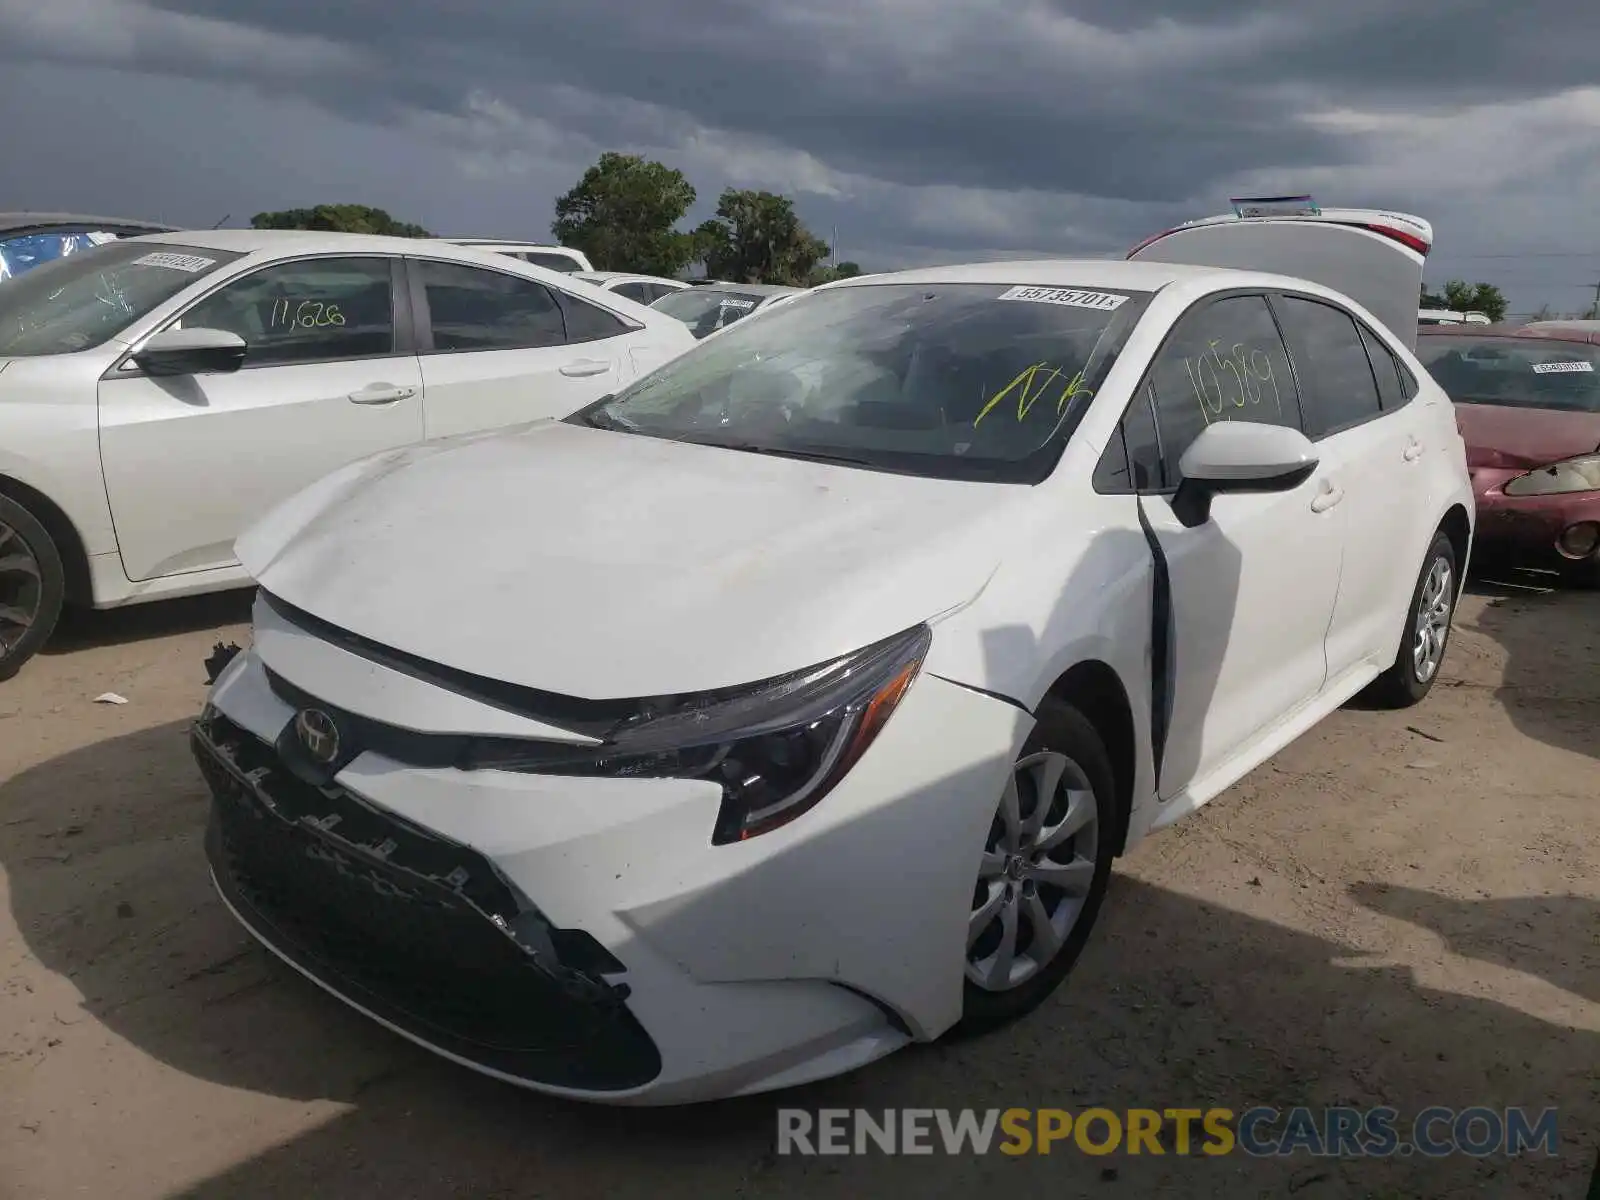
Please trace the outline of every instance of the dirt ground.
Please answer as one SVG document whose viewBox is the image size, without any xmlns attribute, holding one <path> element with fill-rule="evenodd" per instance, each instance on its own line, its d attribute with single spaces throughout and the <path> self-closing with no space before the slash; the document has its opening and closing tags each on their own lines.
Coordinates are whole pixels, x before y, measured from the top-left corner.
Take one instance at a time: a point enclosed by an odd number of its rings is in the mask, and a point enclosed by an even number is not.
<svg viewBox="0 0 1600 1200">
<path fill-rule="evenodd" d="M 549 1101 L 495 1084 L 436 1059 L 345 1010 L 248 941 L 211 893 L 200 850 L 205 798 L 183 736 L 204 695 L 203 659 L 217 638 L 243 640 L 247 602 L 238 595 L 74 619 L 49 651 L 0 691 L 0 1194 L 10 1197 L 653 1197 L 948 1196 L 1323 1197 L 1582 1200 L 1600 1138 L 1600 597 L 1480 584 L 1464 602 L 1442 684 L 1422 707 L 1401 714 L 1345 709 L 1183 825 L 1148 841 L 1121 864 L 1103 921 L 1069 985 L 1034 1017 L 979 1042 L 912 1048 L 856 1075 L 786 1095 L 675 1111 L 612 1110 Z M 811 1107 L 1131 1107 L 1389 1104 L 1410 1115 L 1429 1105 L 1560 1106 L 1558 1159 L 1342 1160 L 1089 1156 L 1059 1145 L 1049 1157 L 779 1158 L 773 1110 L 779 1103 Z M 124 707 L 92 702 L 107 690 L 127 697 Z"/>
</svg>

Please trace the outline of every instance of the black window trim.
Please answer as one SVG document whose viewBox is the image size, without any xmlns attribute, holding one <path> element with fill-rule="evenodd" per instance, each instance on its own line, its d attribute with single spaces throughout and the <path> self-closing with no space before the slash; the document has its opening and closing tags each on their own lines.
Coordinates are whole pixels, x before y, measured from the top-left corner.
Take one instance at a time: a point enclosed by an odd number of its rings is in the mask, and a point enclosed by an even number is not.
<svg viewBox="0 0 1600 1200">
<path fill-rule="evenodd" d="M 1298 386 L 1301 371 L 1296 361 L 1294 346 L 1287 334 L 1281 314 L 1277 310 L 1277 301 L 1290 298 L 1319 304 L 1332 309 L 1346 317 L 1356 329 L 1379 406 L 1374 412 L 1322 431 L 1313 437 L 1305 427 L 1306 413 L 1305 391 L 1301 389 L 1301 407 L 1302 431 L 1313 444 L 1359 427 L 1397 412 L 1404 408 L 1386 409 L 1382 407 L 1382 393 L 1362 332 L 1365 323 L 1342 305 L 1326 297 L 1291 289 L 1275 289 L 1267 295 L 1269 304 L 1273 309 Z"/>
<path fill-rule="evenodd" d="M 1264 301 L 1282 342 L 1296 393 L 1297 428 L 1303 433 L 1305 417 L 1302 385 L 1279 316 L 1272 303 L 1271 290 L 1258 287 L 1239 287 L 1210 292 L 1191 303 L 1169 326 L 1147 363 L 1127 402 L 1118 415 L 1115 423 L 1119 432 L 1134 403 L 1142 399 L 1150 407 L 1158 453 L 1161 457 L 1162 487 L 1138 488 L 1135 484 L 1132 460 L 1128 456 L 1125 434 L 1120 441 L 1127 463 L 1127 487 L 1106 486 L 1098 461 L 1091 475 L 1095 492 L 1104 495 L 1134 495 L 1172 497 L 1178 489 L 1178 482 L 1167 483 L 1165 453 L 1159 406 L 1153 385 L 1153 372 L 1162 354 L 1181 324 L 1191 316 L 1225 300 L 1256 296 Z M 1111 447 L 1109 442 L 1102 454 L 1102 460 Z"/>
<path fill-rule="evenodd" d="M 609 337 L 619 337 L 644 330 L 646 326 L 606 306 L 572 296 L 562 288 L 517 272 L 501 270 L 494 266 L 447 257 L 412 253 L 402 259 L 415 335 L 415 353 L 419 356 L 503 353 L 586 345 L 610 338 L 586 338 L 574 340 L 570 334 L 569 306 L 576 303 L 588 304 L 608 314 L 623 325 L 624 329 Z M 412 265 L 428 262 L 483 271 L 543 287 L 554 299 L 562 318 L 564 342 L 543 346 L 484 348 L 440 349 L 433 345 L 430 310 L 420 270 Z"/>
<path fill-rule="evenodd" d="M 393 344 L 390 351 L 377 354 L 328 356 L 281 362 L 250 362 L 248 355 L 238 371 L 243 371 L 349 362 L 374 361 L 415 355 L 415 330 L 400 257 L 389 253 L 366 251 L 344 252 L 315 251 L 279 257 L 228 275 L 214 283 L 137 340 L 141 343 L 170 328 L 197 306 L 224 289 L 247 280 L 264 271 L 294 263 L 352 259 L 373 259 L 386 261 L 390 268 L 391 314 Z M 133 350 L 119 357 L 101 376 L 101 380 L 147 378 L 146 372 L 133 360 Z"/>
</svg>

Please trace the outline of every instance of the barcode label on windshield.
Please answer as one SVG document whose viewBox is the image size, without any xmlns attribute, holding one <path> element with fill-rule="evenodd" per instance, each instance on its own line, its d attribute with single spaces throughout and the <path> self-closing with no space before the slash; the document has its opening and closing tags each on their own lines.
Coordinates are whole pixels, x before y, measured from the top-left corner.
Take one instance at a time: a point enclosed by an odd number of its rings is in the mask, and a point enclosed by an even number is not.
<svg viewBox="0 0 1600 1200">
<path fill-rule="evenodd" d="M 166 268 L 189 273 L 195 273 L 215 265 L 217 260 L 200 256 L 166 252 L 155 252 L 143 256 L 133 261 L 139 265 L 146 265 Z"/>
<path fill-rule="evenodd" d="M 1037 286 L 1015 286 L 1001 294 L 997 299 L 1052 304 L 1105 311 L 1113 311 L 1126 302 L 1127 296 L 1101 292 Z"/>
<path fill-rule="evenodd" d="M 1560 373 L 1571 373 L 1594 372 L 1594 367 L 1591 361 L 1562 361 L 1532 364 L 1532 371 L 1539 374 Z"/>
</svg>

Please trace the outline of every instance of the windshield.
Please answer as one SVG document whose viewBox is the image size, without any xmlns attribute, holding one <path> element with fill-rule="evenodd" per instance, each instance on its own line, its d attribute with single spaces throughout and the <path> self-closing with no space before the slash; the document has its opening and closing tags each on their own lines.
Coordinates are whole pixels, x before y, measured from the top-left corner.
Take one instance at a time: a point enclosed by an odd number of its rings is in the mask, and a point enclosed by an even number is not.
<svg viewBox="0 0 1600 1200">
<path fill-rule="evenodd" d="M 71 229 L 55 229 L 0 238 L 0 281 L 13 278 L 37 267 L 96 245 L 115 240 L 117 235 L 111 232 L 75 228 Z"/>
<path fill-rule="evenodd" d="M 759 293 L 745 292 L 729 289 L 690 288 L 670 293 L 654 303 L 653 307 L 683 322 L 697 338 L 703 338 L 749 314 L 767 297 Z"/>
<path fill-rule="evenodd" d="M 1046 477 L 1065 443 L 1061 433 L 1077 423 L 1148 294 L 963 283 L 858 285 L 810 294 L 805 304 L 779 305 L 760 321 L 742 324 L 652 372 L 609 401 L 570 418 L 635 433 L 933 476 L 1031 483 Z"/>
<path fill-rule="evenodd" d="M 95 348 L 191 284 L 240 256 L 234 253 L 169 243 L 120 240 L 87 249 L 42 265 L 0 287 L 0 358 L 70 353 Z"/>
<path fill-rule="evenodd" d="M 1418 357 L 1437 383 L 1457 403 L 1600 413 L 1600 346 L 1537 338 L 1476 338 L 1465 334 L 1419 338 Z"/>
</svg>

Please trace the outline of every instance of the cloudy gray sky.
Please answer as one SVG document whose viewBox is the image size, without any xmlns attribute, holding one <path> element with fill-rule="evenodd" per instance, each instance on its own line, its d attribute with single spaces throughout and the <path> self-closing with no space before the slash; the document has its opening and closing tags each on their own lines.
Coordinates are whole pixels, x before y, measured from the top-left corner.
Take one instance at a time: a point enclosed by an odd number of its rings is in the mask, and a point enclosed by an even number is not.
<svg viewBox="0 0 1600 1200">
<path fill-rule="evenodd" d="M 343 201 L 375 204 L 444 234 L 547 238 L 553 201 L 604 148 L 642 151 L 683 169 L 699 190 L 698 218 L 727 184 L 790 192 L 812 229 L 868 268 L 1024 255 L 1116 252 L 1170 222 L 1225 209 L 1230 195 L 1310 190 L 1326 203 L 1399 208 L 1434 220 L 1438 244 L 1429 282 L 1455 275 L 1501 283 L 1517 310 L 1583 308 L 1600 277 L 1600 7 L 1589 0 L 1345 0 L 1317 6 L 1231 0 L 568 0 L 456 0 L 421 13 L 378 0 L 0 0 L 0 207 L 83 209 L 205 225 L 270 209 Z"/>
</svg>

